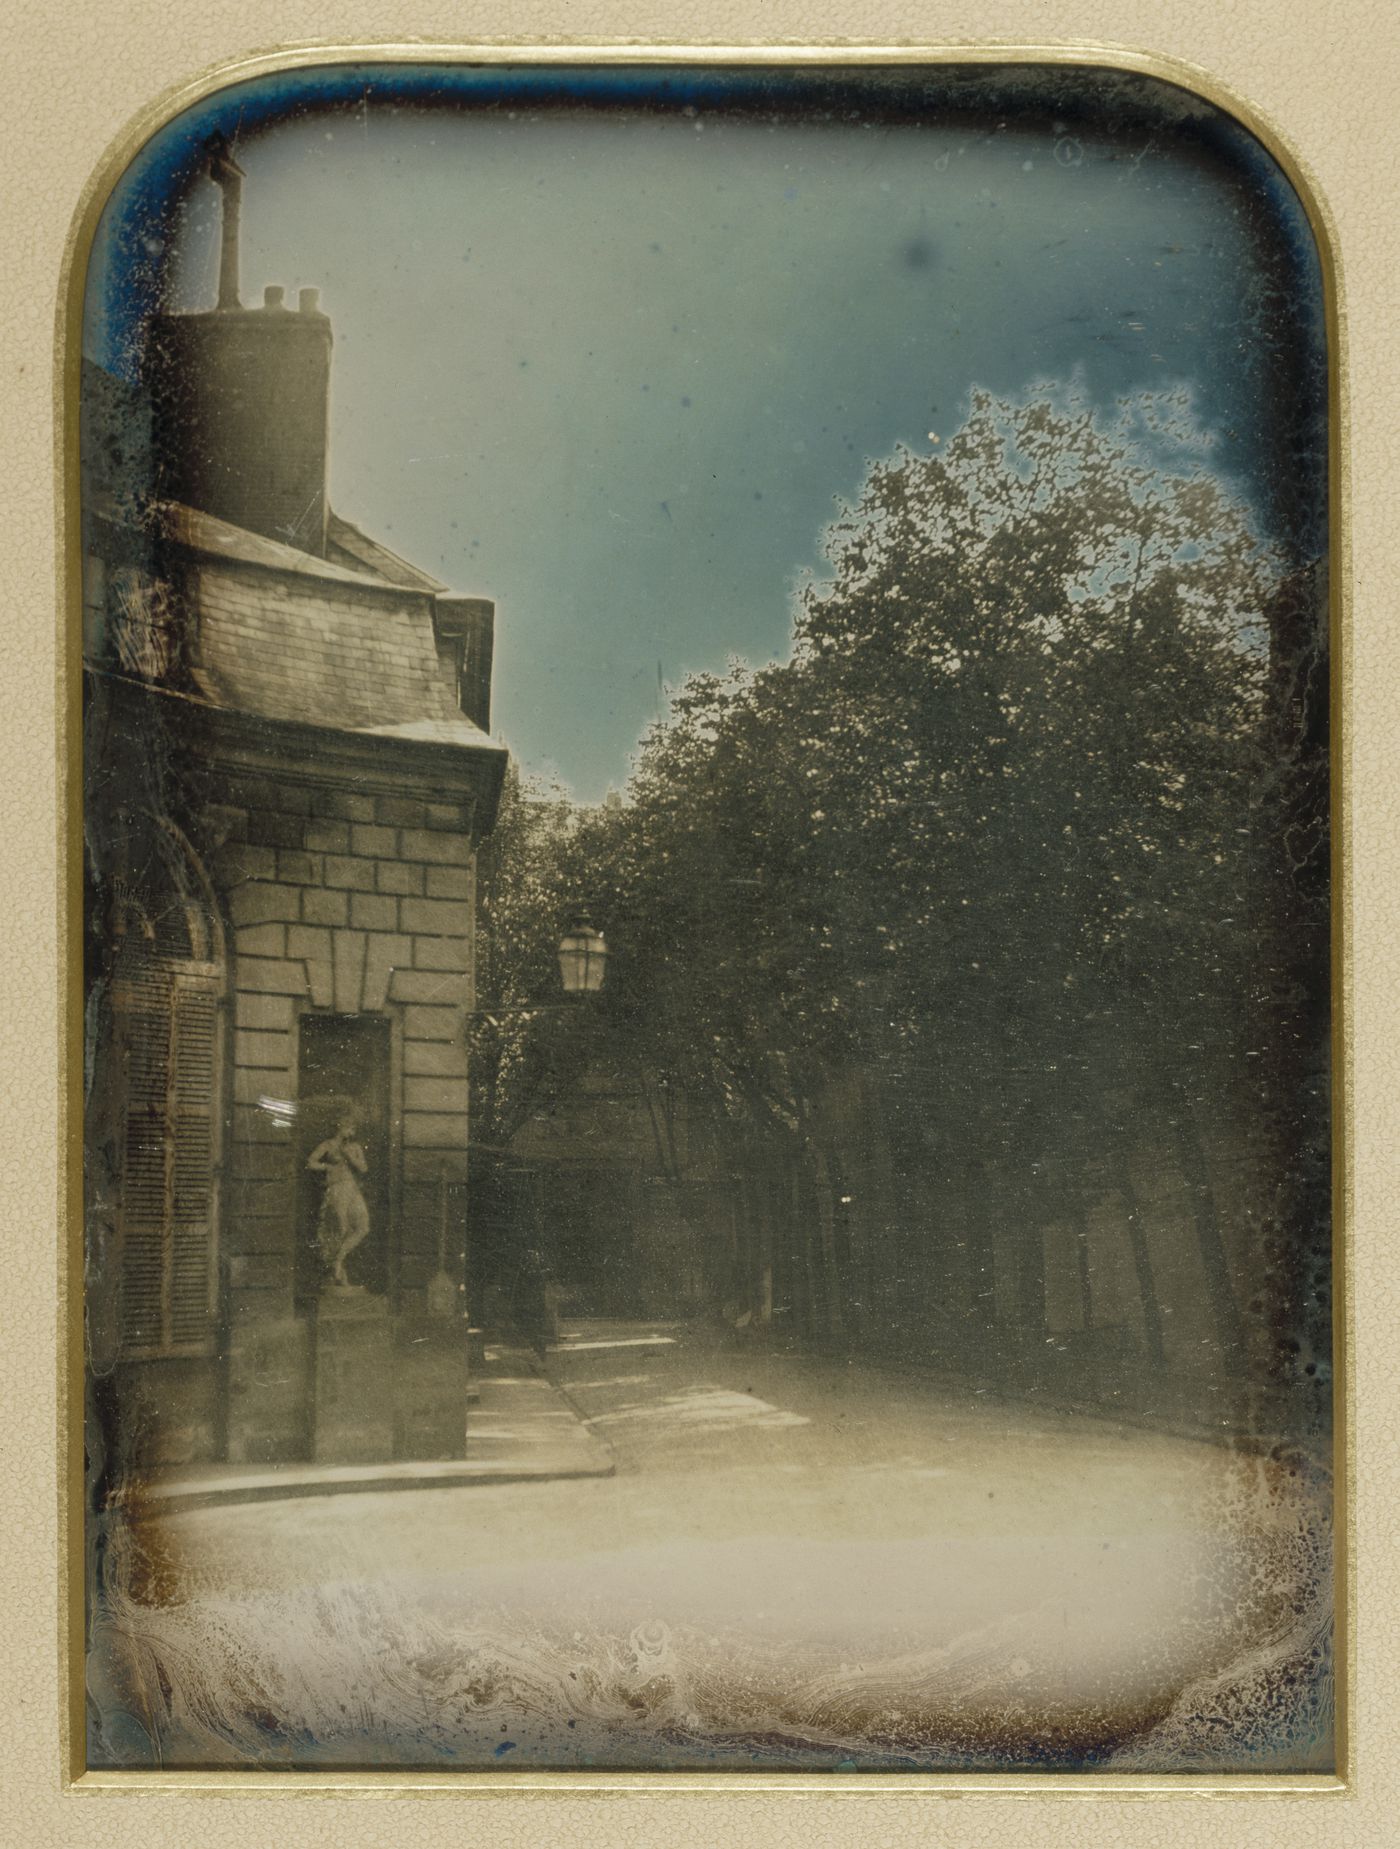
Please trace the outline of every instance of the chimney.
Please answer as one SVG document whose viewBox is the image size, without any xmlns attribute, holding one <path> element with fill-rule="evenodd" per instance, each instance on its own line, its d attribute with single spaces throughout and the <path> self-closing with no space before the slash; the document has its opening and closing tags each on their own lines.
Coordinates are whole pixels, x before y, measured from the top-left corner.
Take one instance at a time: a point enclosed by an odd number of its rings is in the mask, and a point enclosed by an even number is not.
<svg viewBox="0 0 1400 1849">
<path fill-rule="evenodd" d="M 234 160 L 228 143 L 221 135 L 210 141 L 209 175 L 222 193 L 221 224 L 221 248 L 217 306 L 219 310 L 236 310 L 241 306 L 239 288 L 239 234 L 243 172 Z"/>
<path fill-rule="evenodd" d="M 209 312 L 151 318 L 142 373 L 151 398 L 157 498 L 178 502 L 309 553 L 324 556 L 326 546 L 329 390 L 333 332 L 314 289 L 300 289 L 297 312 L 289 311 L 281 285 L 266 287 L 261 308 L 241 307 L 238 294 L 238 219 L 242 175 L 222 144 L 211 155 L 209 174 L 222 191 L 224 216 L 218 305 Z"/>
</svg>

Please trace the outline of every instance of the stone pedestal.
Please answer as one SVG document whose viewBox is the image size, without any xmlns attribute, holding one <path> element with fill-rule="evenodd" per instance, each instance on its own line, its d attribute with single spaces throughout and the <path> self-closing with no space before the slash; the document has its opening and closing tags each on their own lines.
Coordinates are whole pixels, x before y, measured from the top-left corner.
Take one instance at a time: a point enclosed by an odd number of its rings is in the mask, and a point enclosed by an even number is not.
<svg viewBox="0 0 1400 1849">
<path fill-rule="evenodd" d="M 313 1461 L 330 1464 L 383 1462 L 393 1458 L 395 1435 L 395 1364 L 392 1323 L 385 1298 L 328 1286 L 320 1297 L 317 1314 L 313 1439 Z"/>
<path fill-rule="evenodd" d="M 461 1313 L 448 1317 L 404 1316 L 399 1318 L 395 1346 L 395 1457 L 403 1459 L 460 1458 L 465 1455 L 469 1376 L 468 1331 Z"/>
</svg>

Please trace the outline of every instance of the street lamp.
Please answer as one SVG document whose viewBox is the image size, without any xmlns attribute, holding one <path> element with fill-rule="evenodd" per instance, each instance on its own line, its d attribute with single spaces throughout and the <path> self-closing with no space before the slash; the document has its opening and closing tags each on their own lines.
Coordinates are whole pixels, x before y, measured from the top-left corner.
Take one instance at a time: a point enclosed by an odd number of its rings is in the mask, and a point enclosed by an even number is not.
<svg viewBox="0 0 1400 1849">
<path fill-rule="evenodd" d="M 602 933 L 595 928 L 586 914 L 579 913 L 573 918 L 560 941 L 558 957 L 562 986 L 566 995 L 595 993 L 602 988 L 605 975 L 608 950 Z"/>
<path fill-rule="evenodd" d="M 557 955 L 563 992 L 569 999 L 561 1003 L 503 1004 L 469 1010 L 468 1021 L 484 1021 L 498 1027 L 507 1019 L 529 1020 L 537 1016 L 570 1013 L 578 1006 L 575 997 L 596 994 L 603 986 L 609 949 L 602 934 L 583 912 L 574 915 L 560 939 Z"/>
</svg>

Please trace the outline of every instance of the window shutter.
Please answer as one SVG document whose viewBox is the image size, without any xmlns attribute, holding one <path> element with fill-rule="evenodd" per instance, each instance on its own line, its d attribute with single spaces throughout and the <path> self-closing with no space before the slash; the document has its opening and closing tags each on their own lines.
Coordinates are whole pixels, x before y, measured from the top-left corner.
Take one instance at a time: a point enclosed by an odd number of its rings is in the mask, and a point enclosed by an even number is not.
<svg viewBox="0 0 1400 1849">
<path fill-rule="evenodd" d="M 212 1343 L 216 1277 L 215 1176 L 219 991 L 214 971 L 158 955 L 138 955 L 124 962 L 114 993 L 125 1049 L 126 1112 L 121 1200 L 120 1334 L 124 1358 L 207 1354 Z"/>
</svg>

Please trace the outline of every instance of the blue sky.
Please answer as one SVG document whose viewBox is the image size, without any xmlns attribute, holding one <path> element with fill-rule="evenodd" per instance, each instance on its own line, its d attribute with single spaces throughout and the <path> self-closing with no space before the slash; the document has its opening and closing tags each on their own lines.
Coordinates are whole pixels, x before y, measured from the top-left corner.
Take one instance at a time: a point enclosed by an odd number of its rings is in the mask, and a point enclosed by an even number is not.
<svg viewBox="0 0 1400 1849">
<path fill-rule="evenodd" d="M 1300 209 L 1272 165 L 1242 131 L 1154 86 L 1123 89 L 1116 114 L 1027 85 L 957 102 L 936 81 L 829 86 L 797 110 L 732 84 L 615 77 L 562 94 L 546 72 L 514 84 L 478 74 L 416 81 L 379 72 L 242 87 L 191 112 L 150 145 L 114 196 L 92 270 L 88 344 L 96 357 L 120 366 L 141 306 L 162 289 L 182 309 L 213 305 L 218 195 L 198 174 L 198 143 L 214 126 L 233 132 L 244 171 L 243 296 L 256 303 L 265 283 L 318 286 L 335 330 L 331 496 L 337 509 L 459 589 L 497 600 L 496 724 L 527 768 L 554 767 L 585 801 L 622 782 L 636 739 L 685 672 L 785 653 L 794 584 L 820 565 L 820 532 L 868 466 L 900 442 L 925 450 L 959 424 L 973 384 L 1008 394 L 1072 375 L 1105 407 L 1124 391 L 1188 384 L 1220 467 L 1255 504 L 1261 525 L 1309 550 L 1319 538 L 1297 511 L 1318 500 L 1321 335 L 1317 267 Z"/>
</svg>

